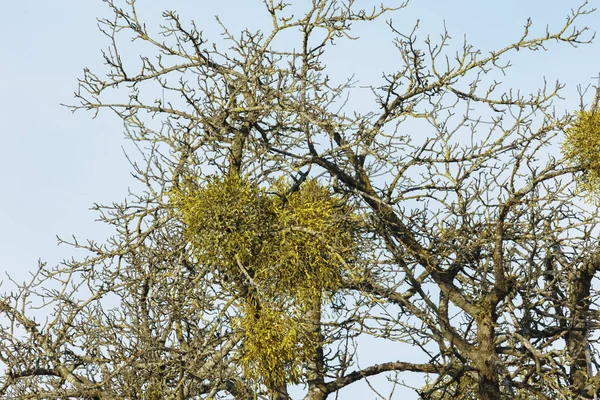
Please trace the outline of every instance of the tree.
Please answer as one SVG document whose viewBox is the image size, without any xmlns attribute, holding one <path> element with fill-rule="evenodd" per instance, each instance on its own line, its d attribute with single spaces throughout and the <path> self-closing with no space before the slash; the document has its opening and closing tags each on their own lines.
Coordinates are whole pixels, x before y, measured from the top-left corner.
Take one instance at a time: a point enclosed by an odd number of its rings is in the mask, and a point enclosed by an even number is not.
<svg viewBox="0 0 600 400">
<path fill-rule="evenodd" d="M 264 9 L 272 19 L 271 31 L 234 33 L 222 27 L 228 50 L 223 50 L 173 12 L 165 12 L 162 32 L 155 36 L 138 17 L 135 0 L 121 6 L 114 0 L 105 0 L 116 18 L 101 20 L 101 28 L 112 44 L 104 56 L 108 71 L 101 75 L 85 69 L 73 110 L 112 110 L 125 122 L 127 135 L 140 149 L 140 161 L 131 161 L 136 176 L 147 188 L 118 205 L 96 206 L 102 220 L 115 228 L 115 235 L 103 243 L 66 242 L 89 251 L 89 257 L 50 268 L 42 263 L 31 282 L 0 298 L 0 311 L 6 319 L 0 333 L 0 359 L 7 367 L 0 384 L 2 398 L 160 399 L 253 398 L 287 399 L 290 385 L 304 383 L 306 399 L 324 399 L 361 380 L 386 372 L 394 386 L 406 370 L 421 373 L 430 379 L 417 393 L 424 399 L 594 398 L 600 390 L 595 346 L 598 332 L 597 294 L 592 284 L 600 265 L 597 209 L 586 207 L 577 197 L 597 184 L 597 140 L 581 140 L 598 134 L 595 110 L 582 109 L 576 116 L 555 114 L 551 106 L 562 85 L 525 96 L 512 91 L 500 93 L 491 73 L 508 69 L 507 57 L 514 51 L 543 49 L 550 41 L 576 45 L 591 40 L 574 23 L 592 11 L 586 3 L 571 13 L 562 28 L 538 38 L 529 34 L 530 20 L 519 41 L 486 55 L 466 43 L 459 54 L 446 54 L 450 36 L 427 40 L 422 50 L 414 30 L 404 34 L 388 23 L 405 65 L 385 76 L 385 85 L 372 88 L 374 108 L 366 114 L 343 109 L 345 96 L 352 92 L 352 81 L 334 86 L 322 59 L 332 44 L 349 38 L 352 23 L 373 23 L 403 7 L 363 10 L 351 1 L 321 0 L 300 6 L 265 0 Z M 365 335 L 420 348 L 424 362 L 404 362 L 400 354 L 390 354 L 390 361 L 357 369 L 354 359 Z M 135 70 L 122 60 L 120 43 L 130 37 L 146 44 L 151 53 L 140 56 L 141 69 Z M 42 304 L 53 317 L 40 325 L 31 315 L 31 304 Z M 548 149 L 565 134 L 564 157 L 558 158 Z M 403 128 L 413 121 L 420 121 L 418 135 Z M 276 40 L 300 32 L 297 43 Z M 169 96 L 151 99 L 156 87 Z"/>
</svg>

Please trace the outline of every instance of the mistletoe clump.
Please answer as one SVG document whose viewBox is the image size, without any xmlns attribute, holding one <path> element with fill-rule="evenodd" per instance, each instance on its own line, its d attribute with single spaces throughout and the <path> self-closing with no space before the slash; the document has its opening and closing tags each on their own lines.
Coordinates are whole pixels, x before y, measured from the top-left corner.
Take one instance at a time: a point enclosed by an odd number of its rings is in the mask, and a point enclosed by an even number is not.
<svg viewBox="0 0 600 400">
<path fill-rule="evenodd" d="M 184 233 L 199 264 L 215 267 L 213 273 L 232 285 L 230 289 L 239 305 L 238 325 L 243 335 L 242 364 L 248 377 L 263 381 L 271 388 L 287 382 L 298 382 L 304 367 L 319 343 L 314 331 L 306 327 L 305 314 L 311 310 L 320 309 L 323 301 L 340 288 L 346 265 L 354 259 L 357 251 L 352 227 L 353 209 L 312 179 L 294 190 L 284 181 L 277 181 L 268 192 L 237 176 L 229 176 L 221 178 L 213 178 L 203 187 L 190 187 L 173 191 L 171 198 L 173 206 L 185 227 Z"/>
<path fill-rule="evenodd" d="M 234 283 L 238 290 L 248 286 L 248 278 L 253 278 L 259 266 L 268 262 L 272 252 L 273 237 L 276 232 L 276 217 L 271 200 L 265 195 L 264 191 L 235 176 L 228 176 L 224 178 L 211 177 L 203 188 L 190 186 L 171 192 L 171 201 L 185 227 L 184 234 L 190 245 L 198 264 L 214 266 L 214 273 L 218 276 Z"/>
<path fill-rule="evenodd" d="M 576 120 L 565 131 L 565 140 L 563 144 L 563 153 L 566 158 L 582 168 L 584 172 L 580 181 L 582 189 L 590 195 L 600 196 L 600 114 L 595 108 L 588 111 L 582 110 L 576 113 Z"/>
<path fill-rule="evenodd" d="M 267 304 L 268 299 L 264 298 L 262 303 L 243 301 L 241 308 L 241 315 L 238 319 L 238 325 L 244 333 L 243 350 L 241 362 L 245 375 L 252 379 L 261 380 L 269 387 L 274 388 L 283 385 L 287 382 L 299 382 L 303 366 L 310 357 L 316 345 L 302 328 L 297 317 L 290 314 L 289 309 L 280 308 L 282 301 Z"/>
</svg>

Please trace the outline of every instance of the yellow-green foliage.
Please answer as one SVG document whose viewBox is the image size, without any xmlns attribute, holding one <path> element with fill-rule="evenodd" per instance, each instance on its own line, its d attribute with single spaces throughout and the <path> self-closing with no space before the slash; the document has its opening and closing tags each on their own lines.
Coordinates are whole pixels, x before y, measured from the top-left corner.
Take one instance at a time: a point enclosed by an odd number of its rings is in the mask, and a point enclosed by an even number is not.
<svg viewBox="0 0 600 400">
<path fill-rule="evenodd" d="M 152 383 L 148 383 L 145 393 L 140 397 L 144 399 L 145 400 L 155 400 L 164 399 L 165 395 L 160 384 L 155 382 L 150 382 Z"/>
<path fill-rule="evenodd" d="M 341 261 L 351 259 L 355 245 L 351 231 L 350 220 L 352 213 L 349 207 L 342 205 L 339 200 L 331 196 L 328 191 L 312 179 L 305 183 L 300 190 L 290 195 L 285 206 L 279 197 L 275 208 L 280 232 L 279 237 L 278 252 L 274 254 L 277 258 L 277 263 L 281 270 L 275 283 L 286 288 L 295 298 L 301 299 L 301 304 L 309 306 L 311 300 L 316 298 L 324 291 L 335 291 L 339 286 L 343 266 Z"/>
<path fill-rule="evenodd" d="M 272 387 L 288 382 L 298 382 L 303 368 L 318 343 L 303 319 L 307 311 L 320 308 L 322 300 L 339 288 L 345 264 L 353 259 L 356 251 L 351 225 L 352 209 L 313 180 L 305 182 L 298 191 L 286 196 L 290 186 L 281 180 L 268 190 L 279 195 L 270 194 L 237 177 L 213 178 L 202 188 L 188 188 L 173 192 L 171 197 L 174 208 L 186 226 L 185 234 L 199 263 L 214 266 L 215 272 L 233 285 L 232 290 L 239 299 L 241 314 L 237 322 L 244 334 L 242 362 L 247 375 Z"/>
<path fill-rule="evenodd" d="M 315 345 L 302 330 L 297 321 L 289 313 L 285 312 L 285 308 L 274 307 L 270 304 L 265 304 L 259 307 L 248 302 L 243 302 L 242 313 L 239 323 L 244 332 L 244 353 L 242 357 L 242 364 L 246 375 L 251 378 L 264 381 L 270 387 L 277 387 L 287 382 L 299 382 L 302 366 L 309 357 Z"/>
<path fill-rule="evenodd" d="M 592 195 L 596 195 L 600 194 L 600 112 L 582 110 L 576 114 L 576 121 L 566 129 L 565 134 L 566 136 L 563 145 L 563 152 L 566 158 L 581 166 L 585 171 L 581 183 L 583 189 Z"/>
<path fill-rule="evenodd" d="M 185 235 L 194 250 L 194 256 L 201 265 L 214 265 L 218 273 L 240 285 L 244 284 L 247 279 L 245 273 L 239 267 L 240 262 L 252 274 L 254 265 L 265 263 L 270 256 L 272 239 L 276 226 L 275 215 L 271 201 L 261 190 L 236 177 L 229 177 L 221 179 L 212 179 L 202 189 L 188 188 L 173 192 L 171 198 L 174 207 L 179 210 L 179 214 L 186 227 Z"/>
</svg>

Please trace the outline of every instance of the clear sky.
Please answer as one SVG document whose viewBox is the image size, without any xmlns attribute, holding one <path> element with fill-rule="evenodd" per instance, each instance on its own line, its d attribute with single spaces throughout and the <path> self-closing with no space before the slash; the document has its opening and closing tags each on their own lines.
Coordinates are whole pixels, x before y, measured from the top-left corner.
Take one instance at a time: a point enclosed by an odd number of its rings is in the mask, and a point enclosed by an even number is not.
<svg viewBox="0 0 600 400">
<path fill-rule="evenodd" d="M 0 119 L 0 176 L 0 281 L 6 281 L 0 291 L 9 288 L 4 272 L 22 282 L 40 259 L 54 265 L 64 258 L 82 256 L 66 246 L 56 247 L 56 236 L 103 239 L 109 232 L 89 209 L 93 203 L 121 202 L 134 182 L 121 147 L 129 147 L 123 138 L 122 123 L 111 113 L 101 113 L 95 120 L 90 113 L 80 112 L 73 114 L 59 103 L 71 103 L 83 68 L 102 71 L 100 50 L 108 46 L 107 38 L 98 31 L 95 17 L 111 15 L 101 0 L 21 1 L 4 1 L 0 18 Z M 543 33 L 546 24 L 557 29 L 571 9 L 580 5 L 580 1 L 568 0 L 420 0 L 413 0 L 407 8 L 389 16 L 400 30 L 410 31 L 416 20 L 421 19 L 420 40 L 430 34 L 435 38 L 442 31 L 444 23 L 457 45 L 462 44 L 463 35 L 484 53 L 504 46 L 519 38 L 528 16 L 533 18 L 534 32 Z M 575 48 L 559 43 L 550 44 L 547 52 L 515 52 L 508 80 L 514 88 L 532 89 L 541 84 L 544 76 L 551 82 L 558 79 L 568 85 L 563 93 L 565 101 L 556 105 L 559 110 L 575 109 L 578 104 L 576 85 L 597 84 L 592 78 L 600 73 L 600 37 L 592 44 Z M 260 28 L 266 16 L 259 0 L 195 1 L 191 0 L 141 1 L 137 4 L 148 25 L 159 24 L 161 9 L 177 9 L 185 20 L 195 19 L 209 38 L 219 39 L 219 31 L 213 15 L 218 14 L 233 32 L 242 27 Z M 356 32 L 362 36 L 362 43 L 341 43 L 332 54 L 332 74 L 341 78 L 354 74 L 362 84 L 377 82 L 383 71 L 392 72 L 398 61 L 390 44 L 392 37 L 382 21 L 376 28 L 371 25 L 358 26 Z M 580 19 L 578 24 L 600 29 L 600 12 Z M 380 1 L 358 0 L 358 4 L 375 5 Z M 352 106 L 361 107 L 360 99 L 353 99 Z M 361 50 L 357 53 L 348 51 L 354 45 Z M 591 0 L 591 6 L 600 5 L 600 0 Z M 376 345 L 374 352 L 385 350 Z"/>
</svg>

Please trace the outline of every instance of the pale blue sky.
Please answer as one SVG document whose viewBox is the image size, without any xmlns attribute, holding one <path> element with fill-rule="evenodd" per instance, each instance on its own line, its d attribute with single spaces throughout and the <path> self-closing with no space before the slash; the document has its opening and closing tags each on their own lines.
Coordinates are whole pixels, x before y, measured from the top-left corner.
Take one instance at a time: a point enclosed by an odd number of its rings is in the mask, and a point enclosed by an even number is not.
<svg viewBox="0 0 600 400">
<path fill-rule="evenodd" d="M 100 50 L 107 47 L 107 39 L 97 30 L 95 17 L 108 15 L 108 8 L 99 0 L 81 0 L 41 1 L 4 1 L 0 24 L 0 55 L 0 115 L 1 121 L 0 172 L 2 179 L 0 202 L 0 281 L 4 279 L 4 270 L 20 281 L 26 279 L 27 272 L 35 268 L 38 257 L 54 265 L 64 257 L 81 256 L 65 246 L 57 247 L 55 236 L 103 239 L 110 231 L 95 221 L 96 215 L 87 209 L 95 202 L 104 203 L 123 200 L 134 181 L 120 147 L 128 145 L 123 138 L 122 124 L 110 113 L 102 113 L 92 121 L 91 114 L 80 112 L 74 115 L 59 104 L 73 102 L 73 94 L 84 66 L 100 71 Z M 421 20 L 420 39 L 431 33 L 434 37 L 442 31 L 444 21 L 456 44 L 461 45 L 463 36 L 485 52 L 502 47 L 519 38 L 527 16 L 533 17 L 534 32 L 543 33 L 546 23 L 557 29 L 571 9 L 581 3 L 573 0 L 512 0 L 496 1 L 474 0 L 413 0 L 406 9 L 390 15 L 397 27 L 409 31 L 417 18 Z M 574 49 L 564 44 L 549 44 L 549 52 L 518 52 L 511 57 L 514 65 L 507 80 L 515 87 L 534 89 L 545 75 L 550 83 L 558 78 L 567 84 L 565 102 L 558 104 L 559 109 L 575 109 L 578 103 L 576 85 L 595 83 L 591 78 L 600 72 L 600 38 L 595 43 Z M 209 37 L 219 40 L 219 30 L 212 16 L 218 13 L 233 32 L 243 25 L 258 29 L 266 16 L 257 0 L 223 0 L 219 3 L 193 0 L 138 1 L 138 6 L 149 25 L 158 23 L 161 9 L 177 9 L 185 20 L 195 19 Z M 382 22 L 376 28 L 371 25 L 359 26 L 356 32 L 362 35 L 363 42 L 339 44 L 332 54 L 333 75 L 345 77 L 354 73 L 362 84 L 377 82 L 383 71 L 392 72 L 397 61 L 390 45 L 391 35 Z M 580 23 L 595 29 L 600 28 L 600 12 L 581 19 Z M 348 50 L 354 45 L 366 52 L 359 55 Z M 350 105 L 361 108 L 360 97 Z M 599 5 L 600 1 L 592 0 L 591 5 Z M 358 3 L 380 4 L 364 0 Z M 374 353 L 384 350 L 379 346 Z"/>
</svg>

